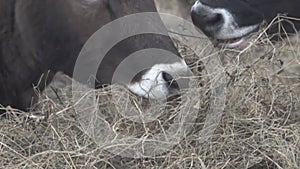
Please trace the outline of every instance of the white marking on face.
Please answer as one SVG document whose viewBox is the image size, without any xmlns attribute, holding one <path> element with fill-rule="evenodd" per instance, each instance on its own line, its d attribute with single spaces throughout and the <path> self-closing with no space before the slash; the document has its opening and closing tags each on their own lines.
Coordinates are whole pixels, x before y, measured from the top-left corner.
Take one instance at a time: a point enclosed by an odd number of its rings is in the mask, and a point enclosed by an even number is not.
<svg viewBox="0 0 300 169">
<path fill-rule="evenodd" d="M 168 86 L 168 84 L 163 77 L 162 74 L 164 72 L 168 73 L 176 79 L 178 77 L 191 75 L 191 72 L 183 59 L 182 60 L 181 62 L 177 62 L 170 64 L 157 64 L 150 68 L 142 77 L 140 81 L 127 85 L 128 89 L 132 91 L 132 92 L 136 94 L 147 98 L 156 99 L 166 99 L 170 93 Z"/>
<path fill-rule="evenodd" d="M 219 30 L 214 36 L 215 39 L 218 39 L 223 40 L 237 38 L 242 37 L 248 34 L 258 28 L 259 24 L 251 25 L 249 26 L 239 27 L 235 20 L 233 16 L 229 11 L 225 9 L 217 8 L 214 9 L 210 7 L 203 5 L 201 2 L 197 1 L 196 2 L 192 7 L 192 10 L 195 11 L 205 10 L 206 11 L 213 14 L 221 14 L 224 20 L 224 24 L 222 26 Z"/>
<path fill-rule="evenodd" d="M 192 7 L 191 10 L 192 11 L 197 8 L 198 3 L 201 3 L 197 0 Z"/>
</svg>

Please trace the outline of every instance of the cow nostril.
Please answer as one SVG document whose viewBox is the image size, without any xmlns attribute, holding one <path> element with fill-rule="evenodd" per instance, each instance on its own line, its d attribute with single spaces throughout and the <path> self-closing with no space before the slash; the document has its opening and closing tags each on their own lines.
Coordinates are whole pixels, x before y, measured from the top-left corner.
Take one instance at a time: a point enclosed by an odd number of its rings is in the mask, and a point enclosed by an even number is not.
<svg viewBox="0 0 300 169">
<path fill-rule="evenodd" d="M 162 76 L 165 81 L 170 82 L 173 80 L 173 77 L 169 74 L 165 72 L 162 72 Z"/>
<path fill-rule="evenodd" d="M 167 83 L 169 87 L 174 88 L 178 88 L 178 85 L 175 79 L 169 74 L 165 72 L 162 72 L 162 76 L 163 78 Z"/>
<path fill-rule="evenodd" d="M 223 22 L 223 18 L 222 14 L 217 13 L 215 14 L 211 14 L 208 16 L 206 18 L 207 25 L 214 25 L 221 24 Z"/>
<path fill-rule="evenodd" d="M 192 10 L 191 17 L 194 24 L 196 26 L 202 30 L 207 36 L 211 36 L 213 37 L 216 33 L 222 26 L 224 23 L 224 16 L 220 13 L 214 12 L 216 11 L 211 11 L 206 9 L 200 8 L 198 9 L 196 8 Z"/>
</svg>

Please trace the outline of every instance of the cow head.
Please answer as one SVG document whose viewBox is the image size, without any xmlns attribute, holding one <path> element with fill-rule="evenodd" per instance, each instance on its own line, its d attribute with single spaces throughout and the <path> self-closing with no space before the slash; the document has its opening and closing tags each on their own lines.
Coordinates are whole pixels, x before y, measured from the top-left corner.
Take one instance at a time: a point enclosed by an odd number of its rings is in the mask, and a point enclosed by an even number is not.
<svg viewBox="0 0 300 169">
<path fill-rule="evenodd" d="M 219 46 L 236 47 L 244 43 L 249 35 L 254 32 L 258 31 L 259 27 L 264 21 L 269 23 L 279 14 L 285 14 L 291 17 L 300 17 L 300 0 L 198 0 L 193 6 L 191 12 L 193 23 L 204 32 L 207 36 L 211 38 L 214 43 Z M 287 33 L 295 33 L 295 27 L 297 30 L 300 26 L 299 23 L 286 22 L 281 23 Z M 268 30 L 268 34 L 273 34 L 278 32 L 278 25 L 275 25 Z"/>
<path fill-rule="evenodd" d="M 165 98 L 178 89 L 178 83 L 174 83 L 174 78 L 191 74 L 188 67 L 180 56 L 172 41 L 168 35 L 168 32 L 160 17 L 157 13 L 152 18 L 151 22 L 140 19 L 134 22 L 124 23 L 132 27 L 125 29 L 123 24 L 118 24 L 112 28 L 107 30 L 109 35 L 107 33 L 100 37 L 100 40 L 92 44 L 97 49 L 102 49 L 106 45 L 113 41 L 112 39 L 122 32 L 127 34 L 140 26 L 150 29 L 152 33 L 147 32 L 134 34 L 119 40 L 109 50 L 104 52 L 107 56 L 98 64 L 100 53 L 95 53 L 96 57 L 85 55 L 82 60 L 78 61 L 78 56 L 81 50 L 89 38 L 95 33 L 112 22 L 121 18 L 127 18 L 135 14 L 152 12 L 153 13 L 157 12 L 154 1 L 150 0 L 42 0 L 11 0 L 13 1 L 0 0 L 0 19 L 4 20 L 0 25 L 0 31 L 5 32 L 5 37 L 0 38 L 0 80 L 7 82 L 0 84 L 0 94 L 1 92 L 0 104 L 5 106 L 10 105 L 17 108 L 25 110 L 31 105 L 34 94 L 32 85 L 43 84 L 40 79 L 42 73 L 47 74 L 49 69 L 54 73 L 59 71 L 73 77 L 80 82 L 90 84 L 90 77 L 96 78 L 95 83 L 92 87 L 99 87 L 114 82 L 124 84 L 134 93 L 149 98 Z M 129 62 L 126 67 L 126 71 L 121 71 L 116 81 L 112 81 L 115 71 L 121 63 L 127 60 L 129 56 L 145 49 L 161 49 L 174 54 L 176 56 L 169 59 L 158 53 L 148 52 L 147 54 L 139 53 L 139 61 L 134 59 Z M 77 77 L 74 72 L 78 62 L 82 63 L 79 73 L 92 73 L 82 77 Z M 149 60 L 154 62 L 148 63 L 144 56 L 156 57 L 157 58 Z M 135 77 L 127 76 L 130 71 L 137 74 Z M 89 68 L 94 68 L 95 65 L 97 72 L 89 72 Z M 41 85 L 37 87 L 42 91 L 45 85 Z M 47 77 L 47 82 L 50 81 L 52 76 Z M 157 35 L 157 32 L 162 33 Z"/>
</svg>

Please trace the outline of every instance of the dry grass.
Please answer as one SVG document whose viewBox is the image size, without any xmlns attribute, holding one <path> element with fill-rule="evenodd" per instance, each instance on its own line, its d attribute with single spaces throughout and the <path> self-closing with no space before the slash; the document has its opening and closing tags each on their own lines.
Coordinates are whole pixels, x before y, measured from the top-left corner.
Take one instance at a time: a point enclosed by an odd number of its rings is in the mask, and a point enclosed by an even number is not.
<svg viewBox="0 0 300 169">
<path fill-rule="evenodd" d="M 249 168 L 253 169 L 264 168 L 300 168 L 300 106 L 299 67 L 300 45 L 298 38 L 285 40 L 273 46 L 262 32 L 246 50 L 241 51 L 224 49 L 220 50 L 213 49 L 210 45 L 204 44 L 197 56 L 188 48 L 179 44 L 178 47 L 193 70 L 199 86 L 197 90 L 201 98 L 190 97 L 188 102 L 170 103 L 165 110 L 159 111 L 159 120 L 147 123 L 139 123 L 130 121 L 121 115 L 127 104 L 137 101 L 145 106 L 141 111 L 157 111 L 159 107 L 152 109 L 147 109 L 148 102 L 133 96 L 121 87 L 116 85 L 100 90 L 95 91 L 98 97 L 83 101 L 85 106 L 80 113 L 96 111 L 103 114 L 108 123 L 115 131 L 127 136 L 133 136 L 138 138 L 151 137 L 165 130 L 174 123 L 173 117 L 180 108 L 185 107 L 194 102 L 199 110 L 191 129 L 189 133 L 167 152 L 151 157 L 135 159 L 114 154 L 107 150 L 105 146 L 100 146 L 94 138 L 99 136 L 90 137 L 84 132 L 90 128 L 80 124 L 81 116 L 74 109 L 83 105 L 71 99 L 70 79 L 65 77 L 51 86 L 41 97 L 40 102 L 30 114 L 13 110 L 0 120 L 0 168 L 118 168 L 168 168 L 173 169 L 180 168 Z M 220 59 L 225 69 L 222 73 L 226 74 L 226 102 L 221 119 L 211 138 L 203 140 L 200 133 L 212 102 L 211 103 L 212 79 L 221 72 L 208 72 L 202 58 L 216 57 Z M 94 128 L 93 134 L 106 132 L 101 128 Z M 112 94 L 116 94 L 121 98 L 118 103 L 112 98 Z M 163 127 L 158 127 L 157 121 L 163 122 Z M 80 91 L 83 87 L 78 84 L 76 90 Z M 112 136 L 116 133 L 105 133 Z"/>
</svg>

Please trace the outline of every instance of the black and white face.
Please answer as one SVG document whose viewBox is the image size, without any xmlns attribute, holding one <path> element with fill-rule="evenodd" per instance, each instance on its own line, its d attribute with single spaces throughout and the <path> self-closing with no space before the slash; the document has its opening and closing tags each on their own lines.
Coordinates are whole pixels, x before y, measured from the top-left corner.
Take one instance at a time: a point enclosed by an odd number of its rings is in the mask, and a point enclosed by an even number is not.
<svg viewBox="0 0 300 169">
<path fill-rule="evenodd" d="M 180 89 L 177 82 L 179 76 L 180 77 L 184 77 L 188 76 L 192 74 L 190 70 L 183 59 L 182 60 L 177 62 L 171 63 L 166 63 L 156 64 L 146 71 L 143 72 L 140 76 L 137 81 L 132 82 L 132 83 L 127 85 L 128 89 L 132 91 L 134 93 L 138 95 L 153 99 L 164 99 L 174 94 L 180 90 Z"/>
<path fill-rule="evenodd" d="M 248 36 L 252 33 L 258 31 L 259 27 L 263 21 L 270 22 L 279 14 L 286 14 L 291 17 L 300 17 L 300 0 L 197 0 L 191 10 L 191 16 L 194 24 L 204 32 L 217 46 L 237 47 L 246 42 Z M 294 27 L 288 22 L 283 22 L 283 25 L 287 33 L 294 33 Z M 268 33 L 273 34 L 278 31 L 278 27 L 275 26 L 269 29 Z M 300 26 L 299 23 L 294 23 L 295 28 L 299 30 Z"/>
</svg>

